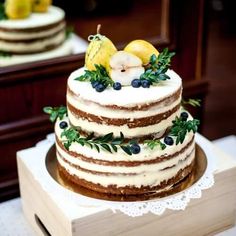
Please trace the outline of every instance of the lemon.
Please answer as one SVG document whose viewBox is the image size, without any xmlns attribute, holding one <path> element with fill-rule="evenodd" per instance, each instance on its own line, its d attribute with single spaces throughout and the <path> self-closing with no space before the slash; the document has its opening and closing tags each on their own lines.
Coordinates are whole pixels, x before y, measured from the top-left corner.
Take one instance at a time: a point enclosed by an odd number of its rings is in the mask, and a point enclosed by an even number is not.
<svg viewBox="0 0 236 236">
<path fill-rule="evenodd" d="M 150 59 L 151 55 L 155 54 L 157 57 L 159 54 L 159 53 L 157 49 L 150 43 L 144 40 L 133 40 L 135 41 L 131 41 L 125 48 L 124 51 L 131 53 L 135 55 L 141 59 L 143 64 L 144 65 L 148 64 Z"/>
<path fill-rule="evenodd" d="M 89 36 L 89 40 L 90 42 L 85 55 L 85 66 L 86 66 L 88 70 L 95 70 L 95 64 L 101 65 L 104 66 L 109 72 L 109 61 L 112 55 L 118 51 L 110 39 L 105 36 L 100 34 L 99 32 L 100 28 L 100 26 L 98 26 L 97 33 L 98 34 Z"/>
<path fill-rule="evenodd" d="M 9 19 L 22 19 L 26 18 L 30 15 L 31 11 L 31 0 L 6 0 L 5 4 L 5 8 L 6 14 L 7 15 Z"/>
<path fill-rule="evenodd" d="M 48 7 L 52 4 L 52 0 L 31 0 L 32 2 L 32 10 L 33 12 L 37 12 L 41 13 L 46 12 L 48 11 Z"/>
</svg>

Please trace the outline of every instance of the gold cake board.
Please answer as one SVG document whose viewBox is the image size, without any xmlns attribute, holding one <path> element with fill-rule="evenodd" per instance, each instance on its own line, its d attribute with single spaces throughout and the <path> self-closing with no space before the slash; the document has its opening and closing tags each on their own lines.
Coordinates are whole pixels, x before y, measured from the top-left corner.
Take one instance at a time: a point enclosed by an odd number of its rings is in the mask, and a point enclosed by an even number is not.
<svg viewBox="0 0 236 236">
<path fill-rule="evenodd" d="M 144 235 L 179 236 L 192 235 L 196 236 L 201 235 L 212 235 L 234 225 L 235 224 L 236 202 L 236 163 L 233 159 L 214 147 L 210 142 L 206 140 L 207 144 L 215 154 L 217 165 L 217 170 L 215 174 L 215 183 L 213 187 L 202 192 L 202 197 L 198 199 L 191 199 L 187 207 L 184 211 L 179 211 L 167 210 L 160 216 L 149 213 L 139 217 L 130 217 L 118 211 L 114 214 L 110 209 L 102 207 L 81 207 L 69 201 L 63 202 L 58 195 L 53 196 L 43 188 L 42 183 L 35 175 L 35 171 L 37 168 L 37 161 L 44 159 L 47 152 L 42 148 L 38 147 L 20 151 L 17 155 L 18 169 L 23 210 L 26 217 L 38 235 L 70 236 L 91 235 L 101 236 L 112 235 L 134 236 Z"/>
</svg>

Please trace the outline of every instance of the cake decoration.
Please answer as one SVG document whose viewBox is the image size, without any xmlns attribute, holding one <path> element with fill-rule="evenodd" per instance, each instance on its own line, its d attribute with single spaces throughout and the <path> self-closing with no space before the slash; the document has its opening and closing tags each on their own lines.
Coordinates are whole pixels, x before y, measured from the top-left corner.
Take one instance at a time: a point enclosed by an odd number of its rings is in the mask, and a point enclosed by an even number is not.
<svg viewBox="0 0 236 236">
<path fill-rule="evenodd" d="M 135 88 L 148 88 L 152 85 L 156 85 L 162 81 L 169 79 L 169 77 L 166 73 L 170 65 L 171 59 L 175 54 L 174 52 L 169 52 L 167 48 L 166 48 L 160 53 L 148 42 L 144 40 L 134 40 L 127 45 L 124 50 L 118 51 L 117 50 L 111 40 L 100 34 L 101 25 L 98 25 L 97 34 L 89 36 L 90 43 L 86 52 L 85 61 L 85 65 L 86 69 L 84 74 L 74 79 L 80 81 L 90 81 L 93 88 L 98 92 L 103 92 L 107 87 L 111 86 L 116 90 L 120 90 L 124 86 L 131 86 Z"/>
<path fill-rule="evenodd" d="M 69 75 L 67 83 L 67 107 L 60 106 L 55 108 L 47 107 L 43 110 L 50 115 L 50 120 L 55 121 L 56 149 L 56 156 L 60 174 L 76 184 L 97 192 L 122 195 L 136 195 L 154 192 L 164 192 L 182 180 L 192 172 L 195 164 L 195 144 L 194 137 L 200 122 L 192 117 L 182 106 L 182 80 L 174 71 L 169 69 L 170 63 L 174 53 L 165 49 L 159 53 L 150 50 L 144 53 L 149 55 L 149 63 L 128 51 L 117 51 L 110 40 L 99 36 L 92 36 L 84 67 L 80 68 Z M 189 103 L 196 104 L 192 99 Z M 146 44 L 141 41 L 142 46 Z M 132 75 L 138 73 L 137 77 Z M 131 76 L 128 71 L 132 71 Z"/>
</svg>

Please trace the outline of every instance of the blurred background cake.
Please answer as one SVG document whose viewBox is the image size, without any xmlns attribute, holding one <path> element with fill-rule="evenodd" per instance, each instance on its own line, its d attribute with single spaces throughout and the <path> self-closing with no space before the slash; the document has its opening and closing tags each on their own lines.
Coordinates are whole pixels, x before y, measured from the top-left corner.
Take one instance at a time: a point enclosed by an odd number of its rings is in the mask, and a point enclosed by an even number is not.
<svg viewBox="0 0 236 236">
<path fill-rule="evenodd" d="M 28 62 L 56 57 L 70 54 L 72 51 L 72 43 L 66 36 L 66 31 L 65 12 L 59 7 L 52 6 L 50 1 L 46 0 L 25 0 L 21 1 L 15 0 L 6 0 L 2 8 L 2 15 L 0 21 L 0 52 L 5 58 L 0 59 L 0 66 L 9 65 L 25 62 Z"/>
</svg>

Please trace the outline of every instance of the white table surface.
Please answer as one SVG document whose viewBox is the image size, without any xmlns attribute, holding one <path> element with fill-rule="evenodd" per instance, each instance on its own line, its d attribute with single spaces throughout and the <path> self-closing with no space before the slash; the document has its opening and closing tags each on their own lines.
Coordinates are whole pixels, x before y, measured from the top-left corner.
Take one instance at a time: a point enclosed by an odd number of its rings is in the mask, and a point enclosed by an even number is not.
<svg viewBox="0 0 236 236">
<path fill-rule="evenodd" d="M 0 236 L 35 236 L 35 234 L 28 223 L 24 217 L 22 210 L 20 197 L 0 204 Z M 213 143 L 219 147 L 227 153 L 234 157 L 236 161 L 236 136 L 232 135 L 232 136 L 225 137 L 221 139 L 217 140 L 216 139 Z M 236 226 L 232 228 L 225 231 L 221 233 L 217 234 L 217 236 L 236 236 Z"/>
</svg>

